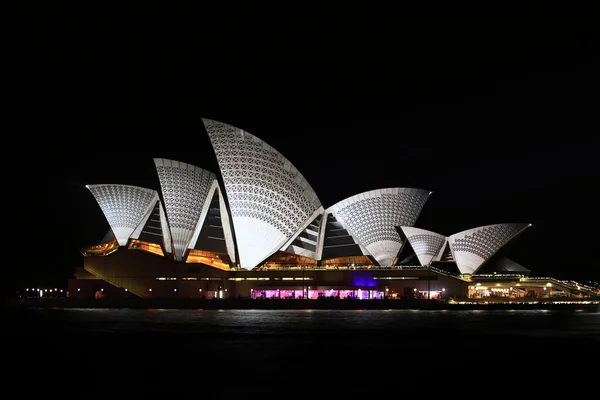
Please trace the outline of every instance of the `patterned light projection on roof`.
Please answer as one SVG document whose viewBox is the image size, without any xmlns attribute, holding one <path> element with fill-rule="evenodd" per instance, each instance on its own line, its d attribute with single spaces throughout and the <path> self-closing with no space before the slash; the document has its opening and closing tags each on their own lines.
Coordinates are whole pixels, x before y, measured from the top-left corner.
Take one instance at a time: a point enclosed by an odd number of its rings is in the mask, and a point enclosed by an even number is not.
<svg viewBox="0 0 600 400">
<path fill-rule="evenodd" d="M 362 193 L 348 198 L 328 208 L 344 226 L 353 233 L 356 238 L 382 266 L 392 265 L 402 245 L 402 240 L 395 227 L 400 226 L 413 226 L 431 192 L 425 190 L 409 188 L 385 188 Z"/>
<path fill-rule="evenodd" d="M 216 178 L 215 174 L 190 164 L 182 162 L 159 158 L 154 158 L 155 164 L 158 175 L 164 201 L 164 205 L 170 229 L 176 260 L 181 261 L 193 235 L 210 188 L 212 183 Z"/>
<path fill-rule="evenodd" d="M 87 186 L 99 205 L 105 216 L 120 246 L 125 246 L 129 238 L 146 214 L 150 212 L 158 193 L 154 190 L 135 186 L 126 185 L 106 184 Z"/>
<path fill-rule="evenodd" d="M 480 266 L 489 259 L 500 249 L 530 225 L 525 223 L 511 223 L 509 224 L 501 224 L 489 225 L 463 231 L 455 234 L 448 237 L 448 241 L 452 250 L 457 266 L 462 274 L 474 274 Z"/>
<path fill-rule="evenodd" d="M 269 256 L 273 254 L 300 229 L 321 205 L 320 200 L 302 174 L 279 152 L 260 139 L 247 132 L 233 126 L 212 120 L 202 119 L 213 146 L 223 179 L 226 194 L 228 199 L 236 237 L 241 267 L 245 269 L 252 269 Z"/>
<path fill-rule="evenodd" d="M 422 229 L 413 227 L 408 227 L 402 226 L 401 228 L 416 255 L 421 265 L 428 265 L 441 251 L 446 239 L 446 237 L 437 233 Z"/>
</svg>

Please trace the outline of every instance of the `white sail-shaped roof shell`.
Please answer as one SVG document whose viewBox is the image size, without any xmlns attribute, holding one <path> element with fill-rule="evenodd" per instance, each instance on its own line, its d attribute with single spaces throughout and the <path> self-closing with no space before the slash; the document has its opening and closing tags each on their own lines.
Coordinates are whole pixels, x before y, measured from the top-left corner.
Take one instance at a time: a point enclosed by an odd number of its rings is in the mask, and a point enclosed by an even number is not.
<svg viewBox="0 0 600 400">
<path fill-rule="evenodd" d="M 439 260 L 443 247 L 446 241 L 446 236 L 420 228 L 401 226 L 400 228 L 406 237 L 417 257 L 421 265 L 428 265 L 435 260 Z"/>
<path fill-rule="evenodd" d="M 211 172 L 187 163 L 161 158 L 155 158 L 154 160 L 161 188 L 166 213 L 171 235 L 176 260 L 181 261 L 194 234 L 211 186 L 216 179 L 216 175 Z"/>
<path fill-rule="evenodd" d="M 155 190 L 130 185 L 108 184 L 86 185 L 99 205 L 106 218 L 119 246 L 125 246 L 133 232 L 139 224 L 152 210 L 158 195 Z"/>
<path fill-rule="evenodd" d="M 214 149 L 221 173 L 233 223 L 239 256 L 240 268 L 252 269 L 278 250 L 302 228 L 319 208 L 321 203 L 314 191 L 300 172 L 279 152 L 260 139 L 238 128 L 218 121 L 202 119 Z"/>
<path fill-rule="evenodd" d="M 348 198 L 337 203 L 326 210 L 331 213 L 373 257 L 382 266 L 392 265 L 402 245 L 402 240 L 396 229 L 396 226 L 413 226 L 431 192 L 426 190 L 409 188 L 385 188 L 365 192 Z"/>
<path fill-rule="evenodd" d="M 452 254 L 459 270 L 463 274 L 473 274 L 488 260 L 499 250 L 527 228 L 531 224 L 523 223 L 507 223 L 482 226 L 457 233 L 448 237 L 448 240 Z"/>
</svg>

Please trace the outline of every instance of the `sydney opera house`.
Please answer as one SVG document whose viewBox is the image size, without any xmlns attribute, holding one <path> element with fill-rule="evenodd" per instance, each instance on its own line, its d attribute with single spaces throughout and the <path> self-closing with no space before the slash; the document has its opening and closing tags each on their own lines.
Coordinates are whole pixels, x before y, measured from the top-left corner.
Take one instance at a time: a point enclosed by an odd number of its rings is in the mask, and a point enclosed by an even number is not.
<svg viewBox="0 0 600 400">
<path fill-rule="evenodd" d="M 447 236 L 418 227 L 418 217 L 432 192 L 418 188 L 388 187 L 357 194 L 332 205 L 324 206 L 310 184 L 288 159 L 261 139 L 239 128 L 217 121 L 204 119 L 203 123 L 215 153 L 219 171 L 208 171 L 198 166 L 170 159 L 154 158 L 159 190 L 120 184 L 96 184 L 86 186 L 111 227 L 101 242 L 82 249 L 83 265 L 69 282 L 68 297 L 105 297 L 116 296 L 199 298 L 309 299 L 328 298 L 351 299 L 415 298 L 438 299 L 562 297 L 586 297 L 594 292 L 573 282 L 530 276 L 530 270 L 509 258 L 510 250 L 530 225 L 525 222 L 503 223 L 476 227 Z"/>
</svg>

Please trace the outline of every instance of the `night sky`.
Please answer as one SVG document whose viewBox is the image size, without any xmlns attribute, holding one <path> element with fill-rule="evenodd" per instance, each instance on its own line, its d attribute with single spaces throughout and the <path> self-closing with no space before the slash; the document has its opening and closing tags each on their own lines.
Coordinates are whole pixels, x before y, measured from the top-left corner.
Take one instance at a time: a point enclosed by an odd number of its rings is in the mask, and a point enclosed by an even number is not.
<svg viewBox="0 0 600 400">
<path fill-rule="evenodd" d="M 11 59 L 9 114 L 18 121 L 4 134 L 9 194 L 5 232 L 16 228 L 16 235 L 5 246 L 14 285 L 65 285 L 76 267 L 84 265 L 79 249 L 99 242 L 110 227 L 85 184 L 120 183 L 159 189 L 153 157 L 171 158 L 217 172 L 216 159 L 200 118 L 210 118 L 240 127 L 268 143 L 290 160 L 308 180 L 326 208 L 348 197 L 369 190 L 390 187 L 411 187 L 433 191 L 415 226 L 446 235 L 488 224 L 519 222 L 532 224 L 515 243 L 509 256 L 532 271 L 531 275 L 579 280 L 600 279 L 597 245 L 599 174 L 598 103 L 599 39 L 592 11 L 583 9 L 425 10 L 394 8 L 386 9 L 193 9 L 162 13 L 156 9 L 57 9 L 32 7 L 24 10 L 12 35 L 14 55 Z"/>
</svg>

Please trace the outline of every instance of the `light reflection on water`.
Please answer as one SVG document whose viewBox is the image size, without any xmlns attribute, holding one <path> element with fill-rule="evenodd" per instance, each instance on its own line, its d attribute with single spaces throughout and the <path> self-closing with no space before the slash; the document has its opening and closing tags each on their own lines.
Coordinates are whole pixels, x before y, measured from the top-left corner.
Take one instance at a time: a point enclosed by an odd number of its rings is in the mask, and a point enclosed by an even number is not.
<svg viewBox="0 0 600 400">
<path fill-rule="evenodd" d="M 63 390 L 73 384 L 86 393 L 114 395 L 116 385 L 120 394 L 127 390 L 136 395 L 186 396 L 192 389 L 207 398 L 263 398 L 272 392 L 295 398 L 299 390 L 315 394 L 331 393 L 338 398 L 356 398 L 360 394 L 368 397 L 375 392 L 400 397 L 407 394 L 447 395 L 460 382 L 468 382 L 468 388 L 488 390 L 493 381 L 493 394 L 514 393 L 513 381 L 505 375 L 526 379 L 534 371 L 543 370 L 545 380 L 553 383 L 549 390 L 554 391 L 562 384 L 586 383 L 587 363 L 596 362 L 600 341 L 600 313 L 545 311 L 499 311 L 367 310 L 165 310 L 91 309 L 33 310 L 5 316 L 2 331 L 10 347 L 20 351 L 7 352 L 4 361 L 20 374 L 30 370 L 42 360 L 49 365 L 39 377 L 51 382 L 45 386 Z M 530 385 L 519 390 L 521 394 L 539 395 L 547 389 L 544 385 Z M 563 357 L 579 368 L 564 368 Z M 306 398 L 325 398 L 317 395 Z"/>
<path fill-rule="evenodd" d="M 30 309 L 20 324 L 11 326 L 21 333 L 28 331 L 35 334 L 35 330 L 27 330 L 28 325 L 38 325 L 46 334 L 55 331 L 71 331 L 79 334 L 99 332 L 128 333 L 136 332 L 153 333 L 223 335 L 227 334 L 246 335 L 325 335 L 330 334 L 340 336 L 350 335 L 407 336 L 443 336 L 460 338 L 467 334 L 490 335 L 516 335 L 523 336 L 540 335 L 573 336 L 589 334 L 596 338 L 600 337 L 600 313 L 538 310 L 462 310 L 458 311 L 422 310 L 238 310 L 108 309 L 60 309 L 56 310 Z"/>
</svg>

